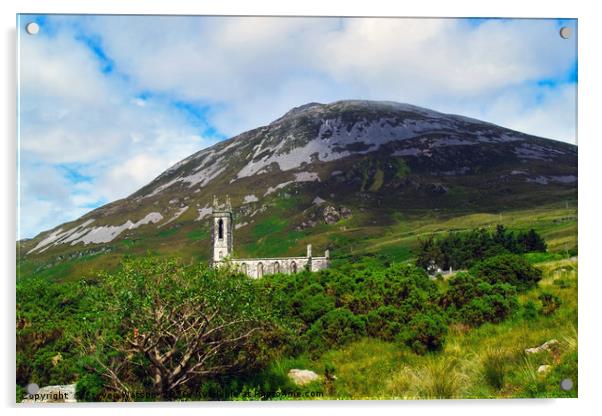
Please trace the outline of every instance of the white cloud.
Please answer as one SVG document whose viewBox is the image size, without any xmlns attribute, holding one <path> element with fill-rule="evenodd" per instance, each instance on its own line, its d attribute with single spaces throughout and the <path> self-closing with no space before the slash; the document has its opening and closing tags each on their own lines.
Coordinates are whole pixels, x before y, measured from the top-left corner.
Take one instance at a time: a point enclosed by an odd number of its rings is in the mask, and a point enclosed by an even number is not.
<svg viewBox="0 0 602 416">
<path fill-rule="evenodd" d="M 564 78 L 576 60 L 575 42 L 561 40 L 554 20 L 487 20 L 476 26 L 455 19 L 400 19 L 278 18 L 119 16 L 49 16 L 39 36 L 21 36 L 20 52 L 21 178 L 21 235 L 26 237 L 82 214 L 95 201 L 121 198 L 138 189 L 175 162 L 216 141 L 202 136 L 203 124 L 172 104 L 174 99 L 207 107 L 204 116 L 220 133 L 231 135 L 268 123 L 295 106 L 311 101 L 326 102 L 350 98 L 381 99 L 399 101 L 479 118 L 533 134 L 570 141 L 574 139 L 575 121 L 574 108 L 575 84 L 537 85 L 538 80 Z M 103 74 L 98 55 L 81 40 L 82 34 L 96 41 L 110 60 L 115 71 Z M 77 164 L 79 173 L 92 179 L 74 184 L 56 168 L 62 164 Z M 44 35 L 44 29 L 52 27 L 52 34 Z"/>
<path fill-rule="evenodd" d="M 173 108 L 169 101 L 160 97 L 141 99 L 131 85 L 119 76 L 101 73 L 97 58 L 83 42 L 75 40 L 75 28 L 64 26 L 54 36 L 22 37 L 20 48 L 20 173 L 21 217 L 18 237 L 30 237 L 57 224 L 74 219 L 88 211 L 97 201 L 110 201 L 127 196 L 158 175 L 172 164 L 215 141 L 203 137 L 198 126 L 191 123 L 183 112 Z M 74 165 L 80 174 L 92 179 L 82 181 L 75 177 L 71 178 L 60 167 Z"/>
<path fill-rule="evenodd" d="M 569 71 L 576 56 L 575 43 L 560 38 L 556 21 L 550 20 L 489 20 L 472 27 L 464 21 L 454 19 L 332 18 L 247 18 L 229 17 L 197 18 L 143 17 L 131 19 L 126 26 L 121 18 L 97 19 L 90 24 L 104 38 L 107 51 L 134 80 L 142 86 L 179 95 L 185 99 L 221 104 L 220 111 L 208 116 L 222 132 L 233 134 L 267 123 L 293 106 L 310 101 L 332 101 L 345 98 L 391 99 L 427 106 L 445 106 L 461 97 L 466 100 L 478 100 L 483 107 L 492 103 L 485 101 L 495 93 L 544 78 L 561 76 Z"/>
</svg>

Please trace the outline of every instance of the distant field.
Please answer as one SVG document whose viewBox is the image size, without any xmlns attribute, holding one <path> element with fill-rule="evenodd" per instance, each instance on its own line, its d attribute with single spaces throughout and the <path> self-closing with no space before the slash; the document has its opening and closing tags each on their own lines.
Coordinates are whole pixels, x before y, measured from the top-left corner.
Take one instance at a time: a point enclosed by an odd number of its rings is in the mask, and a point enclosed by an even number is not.
<svg viewBox="0 0 602 416">
<path fill-rule="evenodd" d="M 565 252 L 577 247 L 577 209 L 564 203 L 498 213 L 440 213 L 435 210 L 423 210 L 407 214 L 399 213 L 394 215 L 392 223 L 372 225 L 370 213 L 356 211 L 352 217 L 331 225 L 322 224 L 312 228 L 298 231 L 291 228 L 287 214 L 295 200 L 279 200 L 269 214 L 252 224 L 235 231 L 235 256 L 267 256 L 304 255 L 306 244 L 312 243 L 316 254 L 330 246 L 334 262 L 344 262 L 352 256 L 381 256 L 395 262 L 412 260 L 419 238 L 435 233 L 442 233 L 452 230 L 465 230 L 481 227 L 494 227 L 499 223 L 512 230 L 527 230 L 532 227 L 545 238 L 550 252 Z M 194 222 L 188 225 L 176 228 L 155 231 L 133 240 L 126 239 L 115 242 L 108 247 L 110 251 L 98 254 L 80 254 L 75 247 L 71 257 L 56 258 L 49 255 L 33 259 L 25 259 L 18 262 L 19 278 L 27 278 L 38 273 L 54 281 L 73 280 L 94 274 L 99 270 L 110 270 L 115 268 L 124 255 L 140 255 L 148 252 L 178 256 L 191 261 L 208 261 L 210 254 L 210 235 L 207 223 Z"/>
</svg>

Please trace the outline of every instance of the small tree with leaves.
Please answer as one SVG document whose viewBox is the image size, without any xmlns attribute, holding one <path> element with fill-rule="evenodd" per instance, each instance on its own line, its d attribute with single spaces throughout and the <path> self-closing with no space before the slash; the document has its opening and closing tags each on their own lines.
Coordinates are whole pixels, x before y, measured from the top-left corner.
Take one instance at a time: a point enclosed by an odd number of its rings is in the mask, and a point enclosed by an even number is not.
<svg viewBox="0 0 602 416">
<path fill-rule="evenodd" d="M 261 340 L 269 325 L 269 319 L 261 312 L 259 292 L 249 278 L 232 270 L 209 268 L 203 265 L 184 265 L 176 259 L 145 258 L 126 261 L 118 272 L 103 275 L 104 281 L 96 297 L 96 306 L 84 321 L 85 330 L 80 342 L 88 357 L 88 369 L 101 375 L 106 381 L 105 387 L 124 400 L 135 400 L 139 389 L 146 391 L 150 386 L 159 400 L 168 400 L 182 393 L 193 394 L 195 385 L 204 378 L 249 370 L 261 364 L 266 355 Z"/>
</svg>

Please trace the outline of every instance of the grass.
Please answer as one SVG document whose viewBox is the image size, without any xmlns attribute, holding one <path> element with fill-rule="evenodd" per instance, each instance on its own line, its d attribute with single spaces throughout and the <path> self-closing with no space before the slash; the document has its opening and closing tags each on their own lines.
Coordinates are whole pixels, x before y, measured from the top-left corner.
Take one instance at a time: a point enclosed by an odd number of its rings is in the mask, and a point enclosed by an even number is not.
<svg viewBox="0 0 602 416">
<path fill-rule="evenodd" d="M 279 362 L 283 372 L 291 368 L 306 368 L 320 373 L 327 363 L 334 365 L 336 378 L 330 392 L 325 389 L 327 399 L 378 399 L 490 398 L 547 397 L 577 397 L 577 263 L 575 259 L 560 259 L 537 264 L 542 269 L 544 276 L 538 287 L 521 296 L 520 301 L 523 306 L 528 300 L 537 300 L 541 292 L 550 292 L 560 297 L 563 303 L 552 315 L 544 316 L 540 311 L 535 318 L 526 319 L 520 313 L 499 324 L 488 324 L 472 329 L 462 325 L 452 325 L 442 351 L 421 356 L 414 353 L 404 345 L 365 338 L 335 350 L 330 350 L 316 360 L 301 359 L 297 361 L 283 359 Z M 557 351 L 526 355 L 525 349 L 541 345 L 551 339 L 558 339 L 561 345 Z M 560 388 L 560 381 L 569 377 L 576 387 L 567 392 Z M 553 283 L 560 276 L 571 284 L 563 289 Z M 552 365 L 552 370 L 544 375 L 538 372 L 540 365 Z"/>
<path fill-rule="evenodd" d="M 440 233 L 452 230 L 467 230 L 478 227 L 494 227 L 501 222 L 511 230 L 524 230 L 534 227 L 547 241 L 549 254 L 531 254 L 528 261 L 535 263 L 568 257 L 567 251 L 577 247 L 577 228 L 576 209 L 561 204 L 543 205 L 535 209 L 526 209 L 501 212 L 451 212 L 443 213 L 436 210 L 424 210 L 384 211 L 380 216 L 378 212 L 355 209 L 352 217 L 335 224 L 320 224 L 313 228 L 297 231 L 293 228 L 302 221 L 294 205 L 302 203 L 299 195 L 274 196 L 269 214 L 258 214 L 250 224 L 235 231 L 235 255 L 239 257 L 269 257 L 299 255 L 305 254 L 305 244 L 312 243 L 316 254 L 329 247 L 334 262 L 348 262 L 351 257 L 368 256 L 399 262 L 412 260 L 419 239 L 434 233 Z M 143 254 L 149 250 L 163 254 L 175 254 L 181 257 L 208 261 L 210 254 L 210 235 L 208 223 L 192 222 L 181 226 L 137 236 L 135 241 L 126 239 L 115 242 L 112 253 L 94 258 L 82 257 L 76 268 L 69 264 L 56 268 L 56 255 L 50 250 L 32 260 L 19 260 L 20 277 L 37 274 L 41 267 L 49 267 L 45 275 L 55 280 L 80 278 L 82 272 L 114 268 L 119 257 L 125 254 Z M 82 250 L 81 246 L 63 248 L 66 254 L 76 253 Z M 35 267 L 30 266 L 35 260 Z"/>
</svg>

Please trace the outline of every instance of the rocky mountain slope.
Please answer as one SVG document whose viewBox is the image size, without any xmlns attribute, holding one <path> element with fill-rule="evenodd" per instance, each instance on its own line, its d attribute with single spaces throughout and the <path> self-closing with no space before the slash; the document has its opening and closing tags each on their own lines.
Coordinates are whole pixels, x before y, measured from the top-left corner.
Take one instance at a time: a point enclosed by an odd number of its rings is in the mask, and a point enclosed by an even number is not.
<svg viewBox="0 0 602 416">
<path fill-rule="evenodd" d="M 56 264 L 73 258 L 147 251 L 182 254 L 204 260 L 209 254 L 208 221 L 212 197 L 230 195 L 236 216 L 235 251 L 242 255 L 283 255 L 300 251 L 303 243 L 314 241 L 324 248 L 345 245 L 347 230 L 369 230 L 398 223 L 403 216 L 418 216 L 435 212 L 456 213 L 487 212 L 534 207 L 551 202 L 576 199 L 577 177 L 577 146 L 532 136 L 481 121 L 394 102 L 340 101 L 329 104 L 310 103 L 293 109 L 275 121 L 202 150 L 177 163 L 132 195 L 94 210 L 73 222 L 64 224 L 18 244 L 21 261 L 39 264 Z"/>
</svg>

